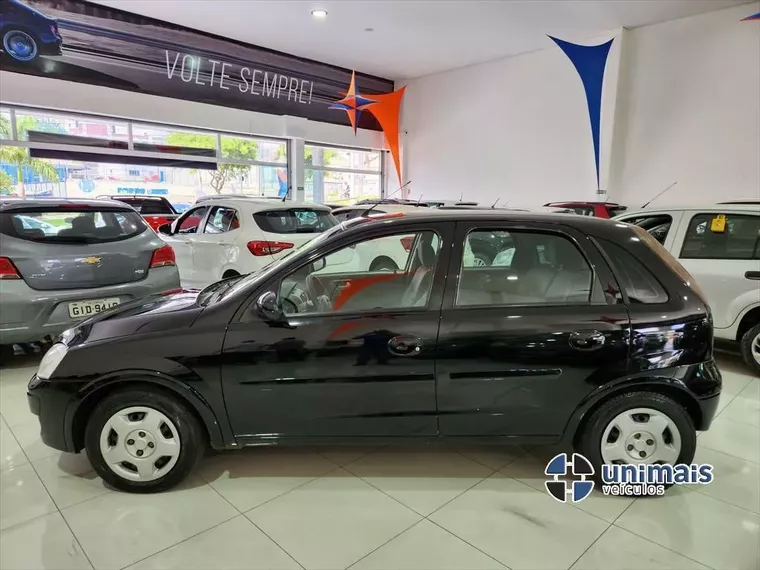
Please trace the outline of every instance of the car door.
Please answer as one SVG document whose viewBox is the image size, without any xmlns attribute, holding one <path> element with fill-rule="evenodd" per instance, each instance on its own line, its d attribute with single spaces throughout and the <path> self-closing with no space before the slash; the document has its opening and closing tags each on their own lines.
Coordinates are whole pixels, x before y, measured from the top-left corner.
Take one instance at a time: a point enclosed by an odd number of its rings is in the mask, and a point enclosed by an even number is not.
<svg viewBox="0 0 760 570">
<path fill-rule="evenodd" d="M 235 207 L 218 205 L 211 208 L 200 233 L 196 233 L 193 239 L 193 263 L 194 279 L 202 287 L 222 279 L 226 268 L 235 263 L 237 254 L 235 240 L 240 231 L 240 214 Z"/>
<path fill-rule="evenodd" d="M 625 307 L 615 303 L 616 280 L 598 250 L 585 236 L 572 228 L 546 223 L 457 222 L 441 318 L 436 373 L 440 432 L 447 436 L 519 436 L 554 439 L 562 432 L 576 404 L 595 388 L 597 378 L 608 378 L 611 373 L 622 375 L 627 367 L 628 349 L 626 334 L 630 322 Z M 505 249 L 499 264 L 485 266 L 468 263 L 465 252 L 485 236 L 499 238 Z"/>
<path fill-rule="evenodd" d="M 189 210 L 174 222 L 171 227 L 171 235 L 161 234 L 161 238 L 173 248 L 182 286 L 188 288 L 199 288 L 203 281 L 198 279 L 194 262 L 195 239 L 200 231 L 210 208 L 207 204 Z"/>
<path fill-rule="evenodd" d="M 444 278 L 453 223 L 406 224 L 403 230 L 380 227 L 370 234 L 332 245 L 329 250 L 315 255 L 313 263 L 288 268 L 253 295 L 254 299 L 229 326 L 224 345 L 223 385 L 229 418 L 237 437 L 247 441 L 275 438 L 431 436 L 437 434 L 435 386 L 435 360 Z M 362 243 L 415 234 L 415 243 L 404 271 L 393 272 L 348 270 L 342 262 L 334 265 L 331 259 L 343 257 L 346 248 L 353 248 Z M 276 318 L 262 311 L 257 300 L 267 295 L 277 299 L 278 310 L 285 311 Z"/>
<path fill-rule="evenodd" d="M 744 309 L 760 302 L 760 214 L 751 212 L 709 212 L 691 211 L 684 213 L 684 219 L 677 236 L 673 253 L 704 291 L 713 314 L 715 329 L 725 329 L 730 327 Z"/>
</svg>

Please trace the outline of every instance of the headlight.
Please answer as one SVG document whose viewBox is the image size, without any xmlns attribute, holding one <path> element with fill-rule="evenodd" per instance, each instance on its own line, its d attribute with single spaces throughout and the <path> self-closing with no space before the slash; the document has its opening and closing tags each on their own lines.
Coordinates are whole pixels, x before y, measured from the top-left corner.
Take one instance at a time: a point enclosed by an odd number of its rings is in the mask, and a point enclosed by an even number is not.
<svg viewBox="0 0 760 570">
<path fill-rule="evenodd" d="M 67 353 L 68 349 L 67 345 L 60 343 L 56 343 L 50 348 L 44 356 L 39 366 L 37 373 L 38 378 L 49 379 L 63 359 Z"/>
</svg>

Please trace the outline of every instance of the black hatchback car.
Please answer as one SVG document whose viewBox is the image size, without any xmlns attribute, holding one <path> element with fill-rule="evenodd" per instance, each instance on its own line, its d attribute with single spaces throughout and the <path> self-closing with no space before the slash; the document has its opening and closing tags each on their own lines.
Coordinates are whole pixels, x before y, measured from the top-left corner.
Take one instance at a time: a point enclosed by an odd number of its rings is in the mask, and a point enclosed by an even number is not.
<svg viewBox="0 0 760 570">
<path fill-rule="evenodd" d="M 708 429 L 718 404 L 722 380 L 713 360 L 712 318 L 703 296 L 686 271 L 645 231 L 630 225 L 583 217 L 489 211 L 424 211 L 351 220 L 335 227 L 257 273 L 220 281 L 201 291 L 158 295 L 115 307 L 64 333 L 44 358 L 28 387 L 29 404 L 40 420 L 43 441 L 54 448 L 76 453 L 84 447 L 101 478 L 123 491 L 146 492 L 168 489 L 188 475 L 208 444 L 218 450 L 257 445 L 414 442 L 436 440 L 506 444 L 572 444 L 600 470 L 601 463 L 690 463 L 695 452 L 696 430 Z M 395 272 L 368 272 L 352 261 L 355 250 L 396 243 L 400 238 L 411 244 L 406 265 Z M 464 262 L 469 243 L 484 234 L 499 234 L 510 249 L 499 265 L 483 266 Z"/>
</svg>

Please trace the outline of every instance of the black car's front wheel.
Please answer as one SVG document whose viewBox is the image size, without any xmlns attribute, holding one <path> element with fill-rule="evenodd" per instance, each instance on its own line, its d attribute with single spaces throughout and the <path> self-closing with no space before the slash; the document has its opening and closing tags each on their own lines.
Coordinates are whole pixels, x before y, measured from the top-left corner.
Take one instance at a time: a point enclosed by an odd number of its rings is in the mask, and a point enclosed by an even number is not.
<svg viewBox="0 0 760 570">
<path fill-rule="evenodd" d="M 683 406 L 668 396 L 654 392 L 636 391 L 613 397 L 598 408 L 585 424 L 578 441 L 578 451 L 592 463 L 598 480 L 602 464 L 687 464 L 692 462 L 696 449 L 696 432 L 692 418 Z"/>
<path fill-rule="evenodd" d="M 20 29 L 7 29 L 2 32 L 2 43 L 4 52 L 15 60 L 26 63 L 34 61 L 39 56 L 39 49 L 36 41 L 34 37 L 25 31 Z"/>
<path fill-rule="evenodd" d="M 111 394 L 98 403 L 89 419 L 85 433 L 85 445 L 91 464 L 103 480 L 114 488 L 129 492 L 146 493 L 163 491 L 181 483 L 193 469 L 205 449 L 204 433 L 195 415 L 183 404 L 171 395 L 146 389 L 128 389 Z"/>
</svg>

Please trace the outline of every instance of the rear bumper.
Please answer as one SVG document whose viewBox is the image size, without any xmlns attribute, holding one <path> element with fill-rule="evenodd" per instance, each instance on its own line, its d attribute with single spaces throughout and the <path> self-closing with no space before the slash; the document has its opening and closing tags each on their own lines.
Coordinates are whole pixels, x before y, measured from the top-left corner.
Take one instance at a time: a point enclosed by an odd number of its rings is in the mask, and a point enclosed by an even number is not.
<svg viewBox="0 0 760 570">
<path fill-rule="evenodd" d="M 140 281 L 99 288 L 56 291 L 41 291 L 30 288 L 23 280 L 0 280 L 0 303 L 2 307 L 0 314 L 0 344 L 10 344 L 40 341 L 48 336 L 55 337 L 62 332 L 78 324 L 83 319 L 72 319 L 68 312 L 68 302 L 118 297 L 122 303 L 179 287 L 179 274 L 176 267 L 160 267 L 149 271 L 147 277 Z"/>
</svg>

